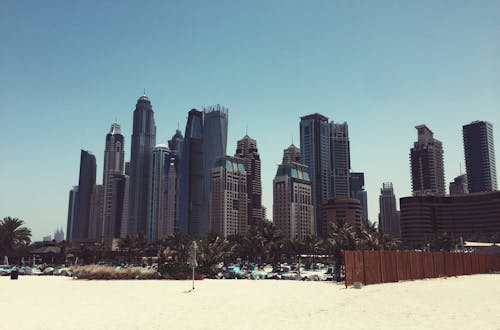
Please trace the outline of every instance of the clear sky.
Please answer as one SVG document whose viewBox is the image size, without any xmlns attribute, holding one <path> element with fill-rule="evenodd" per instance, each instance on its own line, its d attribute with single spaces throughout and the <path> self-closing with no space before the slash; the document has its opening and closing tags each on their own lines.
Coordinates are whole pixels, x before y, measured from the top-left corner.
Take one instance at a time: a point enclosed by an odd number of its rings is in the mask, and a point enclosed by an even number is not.
<svg viewBox="0 0 500 330">
<path fill-rule="evenodd" d="M 475 120 L 488 120 L 494 125 L 496 152 L 500 145 L 500 1 L 383 1 L 185 1 L 2 1 L 0 13 L 0 217 L 11 216 L 22 218 L 33 231 L 34 240 L 53 233 L 59 225 L 66 229 L 68 192 L 78 181 L 80 149 L 93 151 L 98 161 L 98 182 L 102 181 L 102 165 L 105 137 L 115 118 L 121 125 L 126 139 L 126 160 L 129 156 L 133 108 L 145 89 L 152 102 L 157 126 L 157 142 L 167 142 L 179 125 L 183 132 L 188 110 L 218 103 L 229 108 L 228 154 L 234 154 L 237 140 L 244 136 L 247 125 L 249 135 L 257 140 L 262 162 L 263 201 L 272 217 L 272 181 L 283 150 L 293 142 L 299 146 L 299 117 L 316 111 L 335 121 L 349 123 L 352 171 L 365 171 L 370 220 L 377 220 L 379 190 L 383 182 L 393 181 L 397 197 L 411 195 L 409 150 L 417 136 L 414 126 L 425 123 L 443 143 L 447 185 L 464 167 L 461 126 Z"/>
</svg>

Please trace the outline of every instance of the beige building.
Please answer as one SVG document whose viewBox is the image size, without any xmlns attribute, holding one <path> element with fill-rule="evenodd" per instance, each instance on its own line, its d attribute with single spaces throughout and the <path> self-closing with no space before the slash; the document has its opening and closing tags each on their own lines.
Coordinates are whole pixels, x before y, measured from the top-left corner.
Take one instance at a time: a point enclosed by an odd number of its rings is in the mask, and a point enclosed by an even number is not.
<svg viewBox="0 0 500 330">
<path fill-rule="evenodd" d="M 244 164 L 244 160 L 236 157 L 225 156 L 217 159 L 211 173 L 210 212 L 210 222 L 211 226 L 210 231 L 225 238 L 231 235 L 241 234 L 245 234 L 247 230 L 248 216 L 247 208 L 248 204 L 247 189 L 247 175 Z"/>
<path fill-rule="evenodd" d="M 293 240 L 303 240 L 307 237 L 315 234 L 314 225 L 311 183 L 307 170 L 307 166 L 294 162 L 287 161 L 283 164 L 279 165 L 277 173 L 273 183 L 273 223 L 282 231 L 286 238 Z"/>
</svg>

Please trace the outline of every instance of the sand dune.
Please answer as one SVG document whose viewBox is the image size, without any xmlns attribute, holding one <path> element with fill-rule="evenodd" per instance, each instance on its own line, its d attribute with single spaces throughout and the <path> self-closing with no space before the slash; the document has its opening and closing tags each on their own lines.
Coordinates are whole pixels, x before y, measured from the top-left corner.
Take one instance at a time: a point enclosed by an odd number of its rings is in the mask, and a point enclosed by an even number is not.
<svg viewBox="0 0 500 330">
<path fill-rule="evenodd" d="M 271 280 L 209 280 L 197 281 L 194 292 L 184 293 L 191 288 L 191 281 L 89 281 L 58 277 L 45 277 L 25 276 L 14 282 L 7 277 L 0 277 L 0 329 L 312 329 L 458 329 L 471 328 L 484 330 L 500 328 L 500 274 L 467 276 L 367 286 L 360 289 L 347 289 L 342 285 L 324 282 L 306 282 Z"/>
</svg>

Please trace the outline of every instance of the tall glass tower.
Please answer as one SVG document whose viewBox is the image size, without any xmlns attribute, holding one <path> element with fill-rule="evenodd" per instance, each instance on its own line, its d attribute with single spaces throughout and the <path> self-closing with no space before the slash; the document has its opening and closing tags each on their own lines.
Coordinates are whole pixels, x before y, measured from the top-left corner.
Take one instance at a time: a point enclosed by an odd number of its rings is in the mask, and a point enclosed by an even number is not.
<svg viewBox="0 0 500 330">
<path fill-rule="evenodd" d="M 79 175 L 78 196 L 76 221 L 73 225 L 73 233 L 70 235 L 73 240 L 84 239 L 88 239 L 89 230 L 91 203 L 93 190 L 96 183 L 96 157 L 88 151 L 81 150 L 80 171 Z"/>
<path fill-rule="evenodd" d="M 148 187 L 151 168 L 151 160 L 152 150 L 156 143 L 156 128 L 154 120 L 154 113 L 149 98 L 144 95 L 138 99 L 133 117 L 133 130 L 131 142 L 130 178 L 129 197 L 129 222 L 127 227 L 128 233 L 134 235 L 142 233 L 146 235 L 147 219 L 148 193 Z"/>
<path fill-rule="evenodd" d="M 463 138 L 466 168 L 468 188 L 471 193 L 475 192 L 492 191 L 497 190 L 497 183 L 495 157 L 494 151 L 493 128 L 491 123 L 484 121 L 476 121 L 463 126 Z"/>
<path fill-rule="evenodd" d="M 200 237 L 208 235 L 210 229 L 210 219 L 209 212 L 211 171 L 218 158 L 226 155 L 228 119 L 228 112 L 226 108 L 217 105 L 205 108 L 203 112 L 193 109 L 189 112 L 182 152 L 181 153 L 181 175 L 180 179 L 183 184 L 180 189 L 179 232 Z"/>
<path fill-rule="evenodd" d="M 331 196 L 331 126 L 328 121 L 328 118 L 320 114 L 317 113 L 301 117 L 300 126 L 300 149 L 301 153 L 300 158 L 302 163 L 308 167 L 312 190 L 312 203 L 314 207 L 314 216 L 315 232 L 321 236 L 321 205 L 326 202 Z"/>
</svg>

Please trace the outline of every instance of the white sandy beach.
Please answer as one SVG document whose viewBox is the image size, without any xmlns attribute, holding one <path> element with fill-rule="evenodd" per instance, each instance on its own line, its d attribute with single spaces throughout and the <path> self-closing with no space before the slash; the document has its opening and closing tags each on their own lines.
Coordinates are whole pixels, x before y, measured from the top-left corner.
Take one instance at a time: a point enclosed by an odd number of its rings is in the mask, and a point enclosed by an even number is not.
<svg viewBox="0 0 500 330">
<path fill-rule="evenodd" d="M 344 286 L 325 282 L 305 282 L 274 280 L 197 280 L 195 292 L 184 293 L 191 288 L 191 281 L 162 281 L 156 280 L 132 281 L 97 281 L 75 280 L 64 277 L 46 277 L 24 276 L 15 281 L 7 277 L 0 277 L 0 329 L 313 329 L 496 329 L 500 329 L 500 274 L 466 276 L 444 279 L 434 279 L 367 286 L 361 289 L 345 288 Z"/>
</svg>

